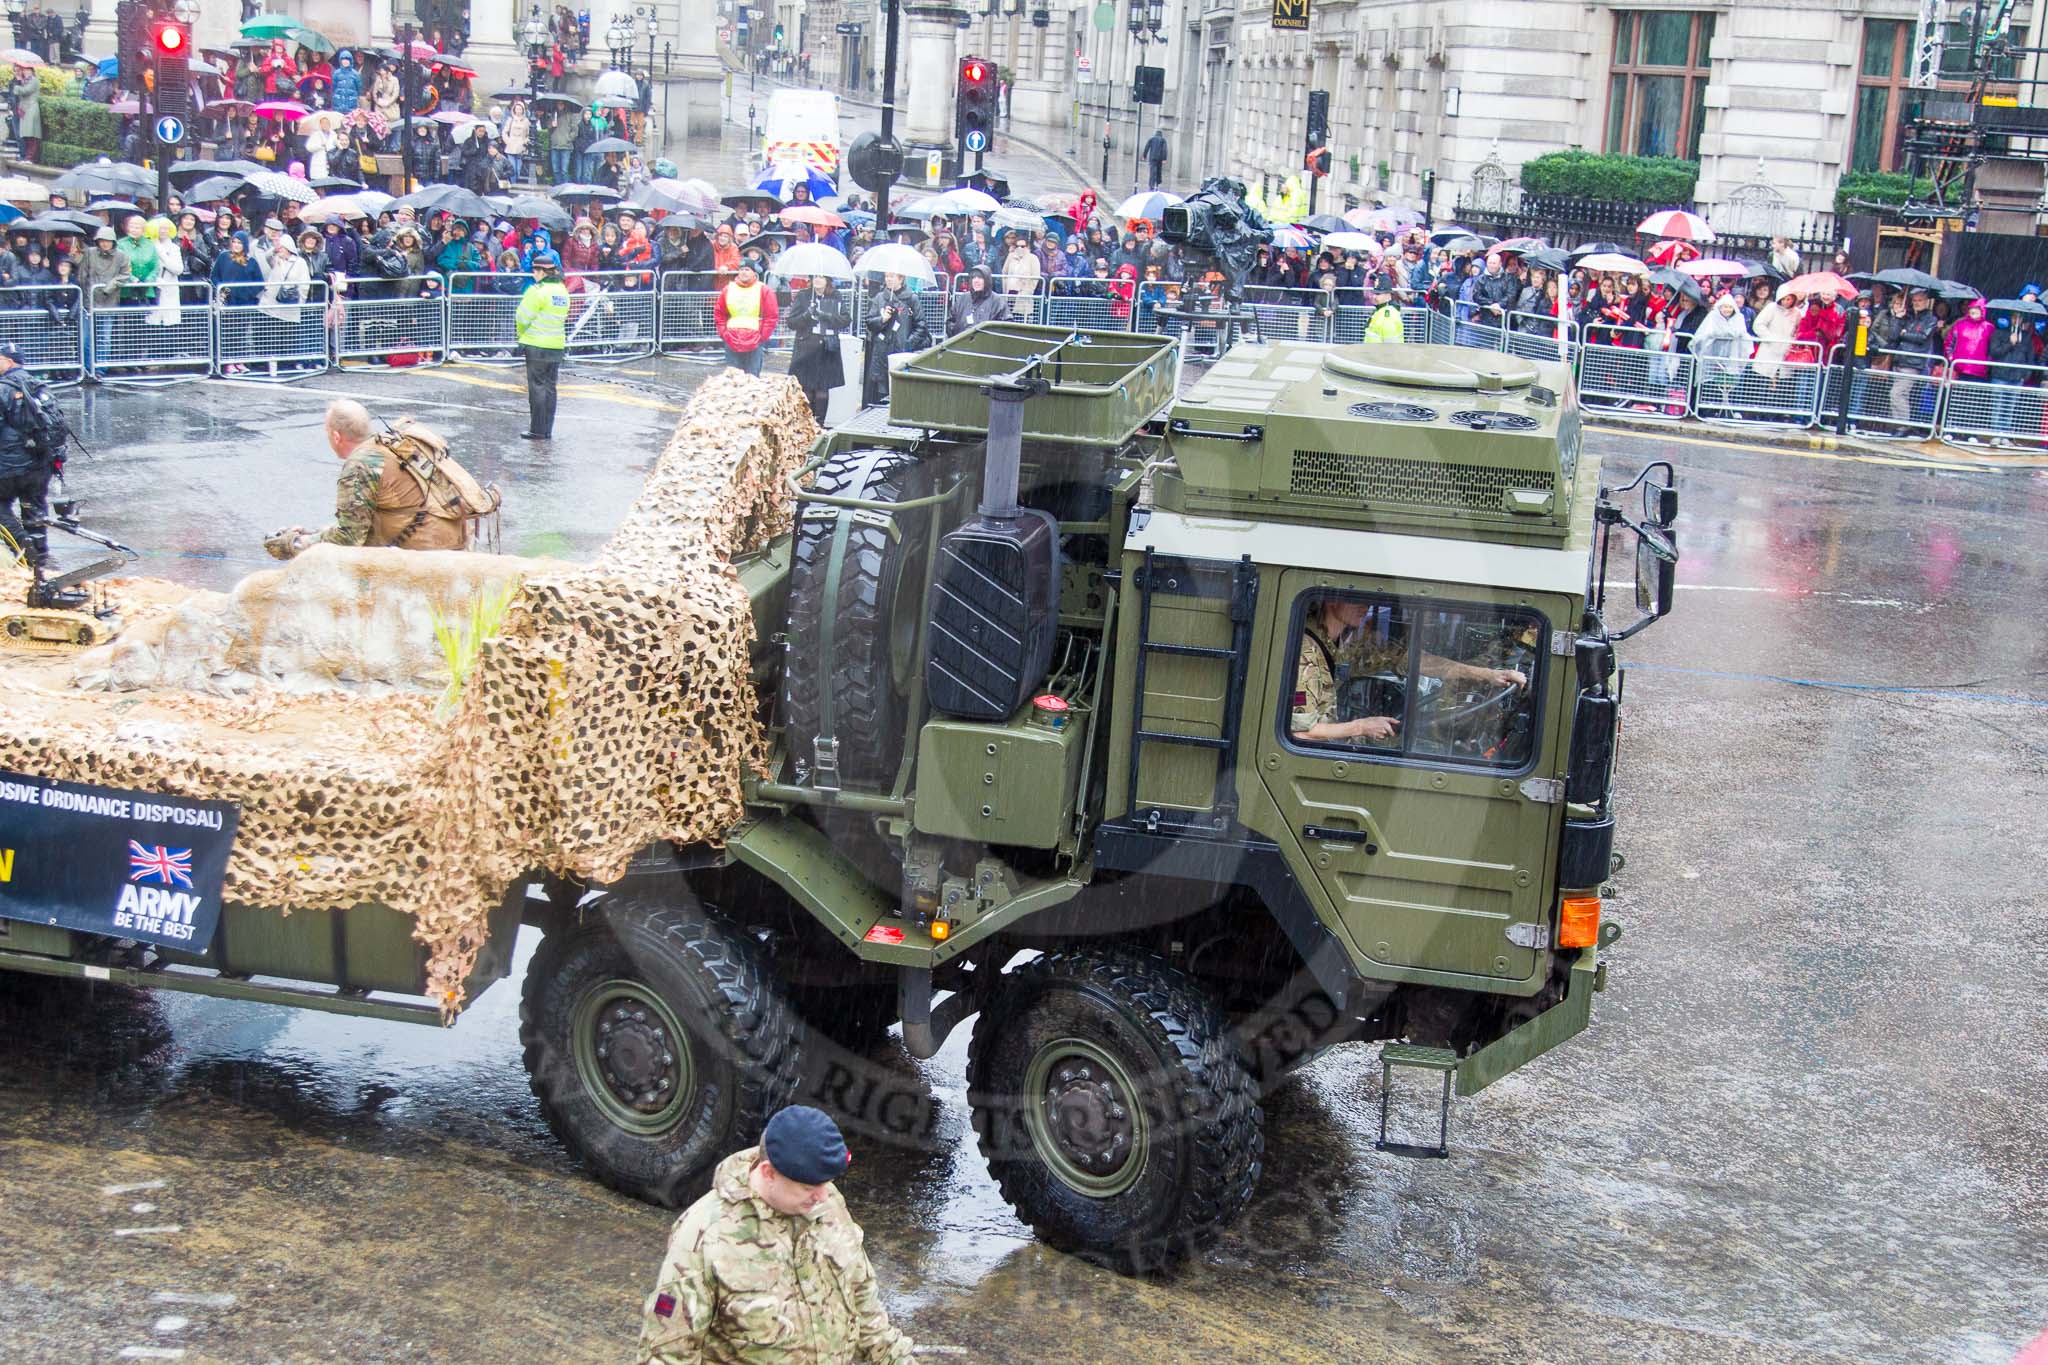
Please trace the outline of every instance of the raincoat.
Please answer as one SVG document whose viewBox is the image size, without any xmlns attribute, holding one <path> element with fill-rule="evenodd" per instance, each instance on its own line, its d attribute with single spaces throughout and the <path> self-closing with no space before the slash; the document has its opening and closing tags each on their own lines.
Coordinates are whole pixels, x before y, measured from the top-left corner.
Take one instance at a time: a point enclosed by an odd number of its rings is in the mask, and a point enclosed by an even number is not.
<svg viewBox="0 0 2048 1365">
<path fill-rule="evenodd" d="M 1964 380 L 1984 380 L 1989 372 L 1987 362 L 1993 327 L 1986 319 L 1984 303 L 1979 299 L 1968 304 L 1965 317 L 1954 322 L 1948 331 L 1947 349 L 1953 375 Z"/>
<path fill-rule="evenodd" d="M 352 112 L 357 106 L 361 93 L 361 76 L 355 65 L 353 53 L 345 50 L 337 55 L 333 69 L 332 108 L 343 113 Z"/>
<path fill-rule="evenodd" d="M 166 217 L 151 221 L 150 230 L 158 265 L 156 303 L 149 316 L 149 321 L 156 326 L 177 326 L 181 317 L 179 298 L 180 281 L 186 267 L 183 254 L 177 242 L 175 225 Z"/>
<path fill-rule="evenodd" d="M 1767 380 L 1775 381 L 1799 325 L 1796 315 L 1779 301 L 1773 300 L 1756 317 L 1753 328 L 1756 341 L 1755 368 L 1758 374 Z"/>
</svg>

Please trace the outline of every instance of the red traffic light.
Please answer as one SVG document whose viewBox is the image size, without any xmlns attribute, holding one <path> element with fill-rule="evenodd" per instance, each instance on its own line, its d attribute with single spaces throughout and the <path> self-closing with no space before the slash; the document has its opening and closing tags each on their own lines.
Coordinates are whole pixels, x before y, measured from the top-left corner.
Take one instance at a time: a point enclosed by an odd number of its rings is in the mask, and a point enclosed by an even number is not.
<svg viewBox="0 0 2048 1365">
<path fill-rule="evenodd" d="M 156 29 L 155 42 L 157 50 L 162 53 L 178 53 L 184 49 L 187 41 L 187 36 L 183 28 L 176 24 L 163 24 Z"/>
<path fill-rule="evenodd" d="M 970 61 L 963 66 L 962 71 L 964 79 L 971 83 L 979 84 L 987 78 L 988 71 L 986 65 L 977 61 Z"/>
</svg>

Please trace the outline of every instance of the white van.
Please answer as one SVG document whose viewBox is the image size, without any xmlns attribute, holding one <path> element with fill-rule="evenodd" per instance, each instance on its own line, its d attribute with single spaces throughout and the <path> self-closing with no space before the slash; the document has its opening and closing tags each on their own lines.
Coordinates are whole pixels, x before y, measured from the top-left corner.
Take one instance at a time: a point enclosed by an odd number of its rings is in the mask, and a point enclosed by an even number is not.
<svg viewBox="0 0 2048 1365">
<path fill-rule="evenodd" d="M 764 127 L 759 170 L 786 164 L 807 164 L 836 182 L 842 153 L 839 96 L 829 91 L 782 89 L 770 94 Z"/>
</svg>

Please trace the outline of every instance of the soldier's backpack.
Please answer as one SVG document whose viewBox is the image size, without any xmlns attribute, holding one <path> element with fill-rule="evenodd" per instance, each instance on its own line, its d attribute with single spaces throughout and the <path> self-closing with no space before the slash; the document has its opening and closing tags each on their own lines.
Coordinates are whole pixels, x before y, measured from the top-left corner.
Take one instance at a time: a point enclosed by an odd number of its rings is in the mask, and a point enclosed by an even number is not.
<svg viewBox="0 0 2048 1365">
<path fill-rule="evenodd" d="M 402 418 L 374 439 L 422 489 L 426 500 L 391 543 L 402 548 L 430 517 L 462 523 L 464 545 L 496 553 L 499 548 L 499 512 L 503 497 L 496 484 L 482 485 L 450 455 L 446 438 L 408 417 Z"/>
<path fill-rule="evenodd" d="M 21 428 L 30 446 L 47 460 L 56 472 L 61 473 L 65 454 L 73 433 L 68 415 L 47 386 L 32 380 L 23 389 L 19 412 Z"/>
</svg>

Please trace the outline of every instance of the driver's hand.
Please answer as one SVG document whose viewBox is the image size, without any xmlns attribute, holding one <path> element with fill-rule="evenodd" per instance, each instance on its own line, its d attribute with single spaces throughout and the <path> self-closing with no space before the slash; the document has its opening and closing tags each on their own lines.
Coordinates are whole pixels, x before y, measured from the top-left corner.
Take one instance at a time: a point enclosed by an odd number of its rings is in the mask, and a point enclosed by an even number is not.
<svg viewBox="0 0 2048 1365">
<path fill-rule="evenodd" d="M 1389 717 L 1371 717 L 1352 721 L 1353 737 L 1365 739 L 1374 742 L 1385 742 L 1393 739 L 1399 724 L 1398 719 Z"/>
<path fill-rule="evenodd" d="M 1507 669 L 1492 670 L 1491 679 L 1496 686 L 1506 686 L 1511 685 L 1518 688 L 1526 688 L 1528 681 L 1527 676 L 1519 670 Z"/>
</svg>

